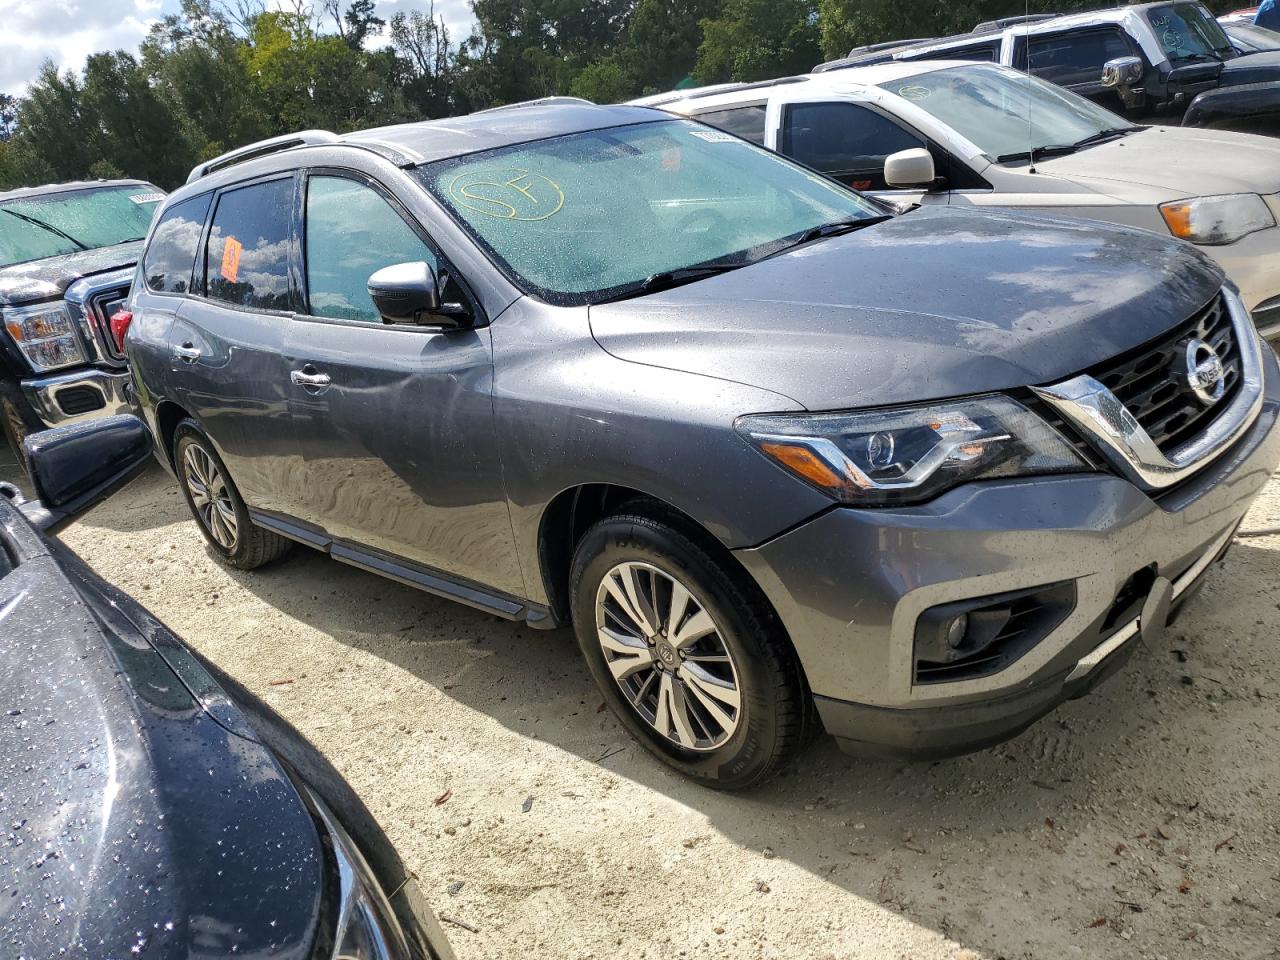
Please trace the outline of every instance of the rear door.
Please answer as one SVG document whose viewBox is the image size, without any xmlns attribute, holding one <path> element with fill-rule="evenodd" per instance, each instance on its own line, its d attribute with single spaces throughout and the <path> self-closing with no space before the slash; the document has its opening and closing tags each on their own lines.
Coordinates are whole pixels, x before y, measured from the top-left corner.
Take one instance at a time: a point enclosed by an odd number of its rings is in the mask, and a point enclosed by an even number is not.
<svg viewBox="0 0 1280 960">
<path fill-rule="evenodd" d="M 394 556 L 519 596 L 524 590 L 515 554 L 493 425 L 491 339 L 478 309 L 420 225 L 373 178 L 348 170 L 316 169 L 306 175 L 301 249 L 304 306 L 289 324 L 286 366 L 296 381 L 288 393 L 303 476 L 298 517 L 335 539 L 334 556 L 382 569 L 378 560 L 351 556 L 351 548 Z M 418 261 L 430 263 L 441 280 L 443 301 L 467 303 L 481 322 L 465 330 L 384 324 L 367 293 L 368 276 L 384 266 Z"/>
<path fill-rule="evenodd" d="M 284 339 L 297 291 L 290 275 L 290 247 L 293 242 L 294 174 L 286 174 L 222 189 L 213 200 L 213 211 L 202 242 L 193 296 L 184 299 L 168 335 L 173 398 L 192 414 L 212 440 L 249 507 L 283 513 L 292 513 L 297 486 L 294 472 L 293 439 L 288 406 L 288 371 L 283 358 Z"/>
</svg>

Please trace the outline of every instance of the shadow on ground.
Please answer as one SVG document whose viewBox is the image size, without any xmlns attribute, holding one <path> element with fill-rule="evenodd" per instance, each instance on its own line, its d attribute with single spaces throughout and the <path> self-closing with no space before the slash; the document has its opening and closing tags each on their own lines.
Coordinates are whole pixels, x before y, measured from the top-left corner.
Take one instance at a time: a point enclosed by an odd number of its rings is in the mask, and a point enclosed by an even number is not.
<svg viewBox="0 0 1280 960">
<path fill-rule="evenodd" d="M 300 547 L 278 566 L 230 578 L 288 617 L 410 673 L 515 732 L 555 745 L 701 812 L 716 829 L 747 850 L 764 850 L 966 946 L 1000 957 L 1055 957 L 1069 941 L 1073 956 L 1275 956 L 1275 898 L 1280 890 L 1274 859 L 1277 806 L 1273 782 L 1278 688 L 1274 663 L 1280 554 L 1253 540 L 1239 544 L 1161 645 L 1140 649 L 1128 668 L 1085 700 L 1069 703 L 1009 744 L 951 761 L 928 764 L 845 759 L 824 736 L 783 777 L 751 793 L 726 796 L 669 774 L 605 714 L 570 631 L 534 631 L 359 571 Z M 130 488 L 130 504 L 89 515 L 86 526 L 136 533 L 179 522 L 187 515 L 174 483 L 157 468 Z M 1265 751 L 1270 765 L 1263 771 L 1252 761 Z"/>
</svg>

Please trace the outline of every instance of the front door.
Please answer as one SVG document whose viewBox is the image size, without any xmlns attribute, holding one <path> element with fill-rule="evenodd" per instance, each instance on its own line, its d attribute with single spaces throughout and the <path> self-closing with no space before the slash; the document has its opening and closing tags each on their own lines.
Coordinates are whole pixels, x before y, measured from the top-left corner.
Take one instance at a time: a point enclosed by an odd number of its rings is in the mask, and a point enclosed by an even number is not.
<svg viewBox="0 0 1280 960">
<path fill-rule="evenodd" d="M 333 537 L 521 596 L 525 592 L 516 558 L 493 426 L 491 340 L 487 326 L 452 330 L 383 323 L 367 293 L 367 280 L 374 271 L 396 263 L 426 261 L 442 279 L 450 272 L 419 227 L 375 183 L 343 173 L 316 171 L 306 178 L 302 256 L 305 310 L 290 321 L 285 353 L 292 383 L 289 403 L 304 476 L 303 503 L 296 516 Z M 442 280 L 444 300 L 467 300 L 458 284 Z"/>
<path fill-rule="evenodd" d="M 868 105 L 846 101 L 790 103 L 783 107 L 777 150 L 855 189 L 901 203 L 947 203 L 947 192 L 914 188 L 905 189 L 891 186 L 884 179 L 885 162 L 890 155 L 908 149 L 923 148 L 934 153 L 939 175 L 946 175 L 937 153 L 926 139 Z"/>
</svg>

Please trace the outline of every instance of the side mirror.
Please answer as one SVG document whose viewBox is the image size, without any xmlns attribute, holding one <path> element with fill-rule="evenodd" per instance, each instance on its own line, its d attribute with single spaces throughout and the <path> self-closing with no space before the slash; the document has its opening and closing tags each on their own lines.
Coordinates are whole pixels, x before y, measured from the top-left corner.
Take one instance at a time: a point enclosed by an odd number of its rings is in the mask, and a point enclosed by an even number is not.
<svg viewBox="0 0 1280 960">
<path fill-rule="evenodd" d="M 936 179 L 936 172 L 933 159 L 929 151 L 922 148 L 912 148 L 895 153 L 887 157 L 884 166 L 884 179 L 889 186 L 904 188 L 926 188 L 933 184 Z"/>
<path fill-rule="evenodd" d="M 442 304 L 435 272 L 429 264 L 422 261 L 397 264 L 380 269 L 368 278 L 368 292 L 384 323 L 450 327 L 462 326 L 468 312 L 462 304 Z"/>
<path fill-rule="evenodd" d="M 22 512 L 34 526 L 48 533 L 53 533 L 120 489 L 142 472 L 151 460 L 152 442 L 147 426 L 138 417 L 126 414 L 87 421 L 32 434 L 24 442 L 29 476 L 37 499 L 21 504 Z"/>
<path fill-rule="evenodd" d="M 1104 88 L 1112 89 L 1117 88 L 1121 89 L 1141 84 L 1145 71 L 1145 66 L 1141 58 L 1132 56 L 1114 58 L 1104 64 L 1101 76 L 1101 83 Z"/>
</svg>

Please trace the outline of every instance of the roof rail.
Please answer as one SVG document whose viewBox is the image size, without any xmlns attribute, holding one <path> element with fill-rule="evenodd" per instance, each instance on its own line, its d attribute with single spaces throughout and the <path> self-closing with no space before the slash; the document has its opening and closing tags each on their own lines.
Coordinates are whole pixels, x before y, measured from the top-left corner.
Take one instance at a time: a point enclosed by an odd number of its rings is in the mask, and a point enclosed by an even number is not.
<svg viewBox="0 0 1280 960">
<path fill-rule="evenodd" d="M 761 81 L 719 84 L 693 90 L 686 93 L 678 90 L 647 100 L 647 106 L 657 106 L 680 101 L 694 100 L 716 96 L 722 94 L 807 82 L 809 78 L 801 75 Z"/>
<path fill-rule="evenodd" d="M 486 113 L 537 106 L 556 105 L 585 105 L 596 106 L 594 102 L 583 98 L 571 96 L 549 96 L 502 105 L 481 110 L 474 113 Z"/>
<path fill-rule="evenodd" d="M 970 33 L 983 33 L 1006 29 L 1013 26 L 1036 23 L 1056 18 L 1063 15 L 1058 13 L 1042 13 L 1028 15 L 1007 17 L 980 23 Z"/>
<path fill-rule="evenodd" d="M 331 144 L 341 142 L 342 138 L 333 132 L 322 130 L 307 130 L 256 142 L 228 152 L 198 165 L 191 170 L 186 182 L 189 184 L 218 170 L 258 157 L 302 146 Z"/>
</svg>

